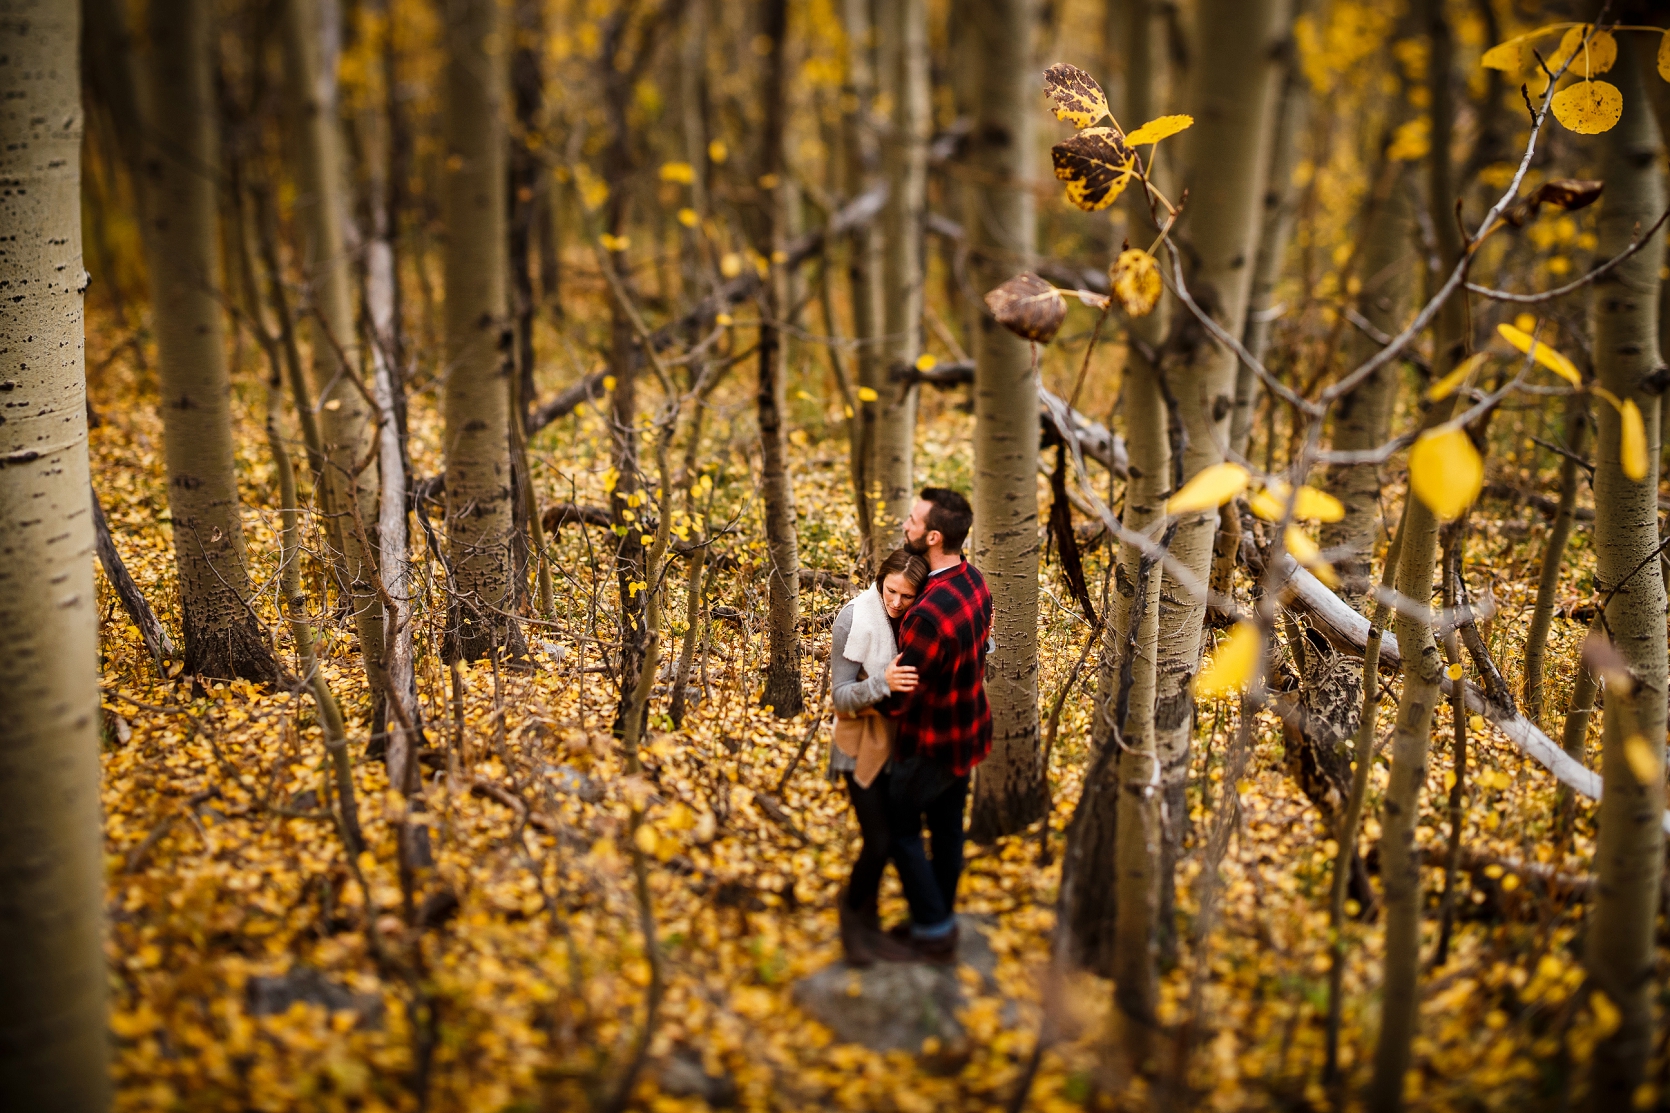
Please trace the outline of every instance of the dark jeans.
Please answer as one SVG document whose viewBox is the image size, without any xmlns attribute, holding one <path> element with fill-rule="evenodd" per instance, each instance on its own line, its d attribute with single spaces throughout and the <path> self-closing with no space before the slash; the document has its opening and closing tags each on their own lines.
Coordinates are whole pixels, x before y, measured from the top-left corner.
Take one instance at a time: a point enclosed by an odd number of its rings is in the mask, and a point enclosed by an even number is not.
<svg viewBox="0 0 1670 1113">
<path fill-rule="evenodd" d="M 887 820 L 891 833 L 891 852 L 909 907 L 913 926 L 932 927 L 945 923 L 954 912 L 956 892 L 963 864 L 964 812 L 970 778 L 952 776 L 947 768 L 930 766 L 920 758 L 896 765 Z M 928 847 L 924 847 L 922 828 L 925 821 L 929 835 Z M 925 768 L 910 768 L 919 763 Z"/>
<path fill-rule="evenodd" d="M 859 855 L 852 868 L 845 901 L 850 909 L 872 916 L 877 914 L 880 887 L 889 855 L 890 842 L 887 821 L 887 803 L 889 795 L 889 775 L 885 770 L 879 773 L 868 788 L 858 786 L 851 772 L 844 774 L 847 790 L 861 831 L 862 843 Z"/>
</svg>

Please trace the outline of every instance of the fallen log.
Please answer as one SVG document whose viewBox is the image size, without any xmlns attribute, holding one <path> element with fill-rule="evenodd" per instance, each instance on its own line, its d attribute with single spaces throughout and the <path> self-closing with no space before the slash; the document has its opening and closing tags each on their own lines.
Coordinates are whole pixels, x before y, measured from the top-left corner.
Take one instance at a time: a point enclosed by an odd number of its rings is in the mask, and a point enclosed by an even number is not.
<svg viewBox="0 0 1670 1113">
<path fill-rule="evenodd" d="M 1518 748 L 1579 795 L 1599 800 L 1602 790 L 1602 777 L 1570 756 L 1537 726 L 1519 713 L 1517 708 L 1500 705 L 1470 681 L 1463 681 L 1466 709 L 1487 719 Z M 1370 622 L 1284 553 L 1281 570 L 1288 579 L 1281 592 L 1284 605 L 1305 614 L 1328 641 L 1342 651 L 1361 657 L 1365 651 Z M 1382 637 L 1380 660 L 1382 671 L 1397 672 L 1402 663 L 1394 634 L 1387 630 Z M 1456 684 L 1446 676 L 1440 678 L 1442 690 L 1448 697 Z M 1670 835 L 1670 811 L 1661 818 L 1661 827 Z"/>
</svg>

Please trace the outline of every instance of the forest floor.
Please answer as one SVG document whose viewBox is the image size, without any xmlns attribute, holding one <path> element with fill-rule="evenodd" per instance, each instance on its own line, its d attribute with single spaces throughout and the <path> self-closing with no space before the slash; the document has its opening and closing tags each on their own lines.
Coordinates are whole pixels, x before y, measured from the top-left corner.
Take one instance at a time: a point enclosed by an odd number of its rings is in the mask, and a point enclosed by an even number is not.
<svg viewBox="0 0 1670 1113">
<path fill-rule="evenodd" d="M 194 697 L 189 677 L 162 681 L 102 577 L 103 787 L 115 1066 L 122 1110 L 416 1110 L 419 1060 L 431 1110 L 581 1109 L 617 1079 L 641 1024 L 649 979 L 625 823 L 633 799 L 648 807 L 649 890 L 666 971 L 666 998 L 631 1109 L 706 1109 L 703 1098 L 662 1093 L 666 1064 L 677 1053 L 730 1084 L 742 1109 L 1006 1109 L 1047 1012 L 1052 1033 L 1027 1109 L 1170 1108 L 1184 1103 L 1109 1076 L 1103 1042 L 1111 990 L 1105 980 L 1045 976 L 1064 832 L 1087 760 L 1088 688 L 1069 698 L 1050 768 L 1054 805 L 1042 851 L 1037 830 L 971 849 L 962 903 L 995 921 L 996 989 L 975 987 L 963 1018 L 969 1045 L 922 1056 L 843 1045 L 791 1002 L 792 983 L 838 958 L 835 904 L 858 835 L 843 794 L 822 777 L 825 735 L 818 735 L 782 791 L 779 818 L 764 804 L 814 721 L 777 719 L 758 708 L 761 542 L 734 540 L 710 597 L 743 613 L 741 625 L 717 623 L 699 680 L 709 693 L 675 732 L 657 704 L 642 777 L 626 777 L 608 729 L 616 697 L 597 652 L 613 642 L 612 573 L 577 526 L 558 536 L 556 626 L 527 628 L 538 667 L 530 673 L 466 667 L 459 740 L 431 594 L 419 609 L 420 698 L 441 762 L 422 787 L 434 863 L 403 889 L 394 841 L 406 804 L 388 789 L 380 761 L 359 760 L 354 771 L 368 850 L 349 862 L 333 825 L 317 817 L 327 767 L 311 700 L 231 682 Z M 1192 830 L 1177 887 L 1184 946 L 1164 982 L 1161 1015 L 1171 1039 L 1181 1029 L 1197 968 L 1206 971 L 1186 1097 L 1212 1109 L 1339 1108 L 1320 1084 L 1328 965 L 1327 897 L 1333 845 L 1287 771 L 1277 720 L 1261 714 L 1250 769 L 1238 786 L 1220 783 L 1236 710 L 1228 703 L 1201 708 L 1190 783 Z M 1609 1016 L 1579 1001 L 1581 902 L 1552 900 L 1496 865 L 1463 876 L 1462 917 L 1448 964 L 1427 975 L 1410 1095 L 1419 1109 L 1556 1109 Z M 167 624 L 178 630 L 157 400 L 124 365 L 107 367 L 94 388 L 93 473 L 121 554 Z M 1585 801 L 1571 845 L 1555 849 L 1553 779 L 1477 722 L 1465 842 L 1470 851 L 1587 876 L 1594 812 Z M 792 439 L 803 565 L 846 573 L 856 544 L 839 426 L 820 436 L 822 403 Z M 1489 637 L 1497 660 L 1516 670 L 1544 526 L 1532 511 L 1482 505 L 1472 542 L 1501 607 Z M 239 385 L 235 401 L 249 558 L 263 614 L 290 662 L 288 635 L 276 618 L 276 482 L 259 433 L 260 387 Z M 741 389 L 721 392 L 701 462 L 715 485 L 710 522 L 737 518 L 741 539 L 761 537 L 745 433 L 751 418 Z M 548 429 L 534 444 L 536 478 L 545 500 L 603 501 L 608 461 L 602 420 L 588 411 Z M 1348 1095 L 1365 1083 L 1376 1024 L 1382 934 L 1378 922 L 1350 926 L 1343 1050 Z M 1224 912 L 1203 966 L 1190 944 L 1208 816 L 1234 789 L 1241 807 L 1225 864 Z M 930 481 L 969 482 L 972 418 L 948 404 L 925 405 L 918 456 Z M 326 622 L 325 669 L 348 714 L 356 753 L 367 738 L 368 695 L 347 623 Z M 1083 646 L 1084 621 L 1043 596 L 1040 688 L 1045 714 Z M 1435 738 L 1418 841 L 1442 846 L 1450 742 L 1445 724 Z M 807 691 L 814 690 L 828 623 L 844 597 L 828 589 L 803 593 Z M 336 990 L 277 1010 L 262 986 L 304 967 Z M 414 468 L 436 471 L 434 414 L 414 400 Z M 1569 551 L 1565 592 L 1575 598 L 1592 562 L 1583 528 Z M 1566 671 L 1583 627 L 1557 620 L 1548 659 Z M 1363 847 L 1374 846 L 1384 758 L 1375 769 Z M 1559 670 L 1549 683 L 1556 724 L 1571 677 Z M 684 615 L 682 568 L 675 568 L 667 613 Z M 432 593 L 435 572 L 417 534 L 418 579 Z M 1422 876 L 1433 910 L 1443 871 L 1430 864 Z M 883 917 L 904 914 L 889 874 Z M 1053 565 L 1042 576 L 1054 598 L 1068 599 Z M 1103 550 L 1087 555 L 1093 584 L 1101 583 Z M 457 896 L 456 913 L 443 919 L 442 890 Z"/>
</svg>

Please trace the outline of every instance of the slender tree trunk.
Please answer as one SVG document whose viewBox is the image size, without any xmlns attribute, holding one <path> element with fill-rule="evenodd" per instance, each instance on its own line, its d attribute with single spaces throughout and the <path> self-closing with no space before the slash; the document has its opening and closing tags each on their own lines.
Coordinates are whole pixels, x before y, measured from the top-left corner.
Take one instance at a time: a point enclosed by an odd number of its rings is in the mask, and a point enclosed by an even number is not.
<svg viewBox="0 0 1670 1113">
<path fill-rule="evenodd" d="M 1419 862 L 1414 851 L 1414 832 L 1427 771 L 1433 712 L 1438 702 L 1442 659 L 1429 621 L 1400 611 L 1393 624 L 1403 661 L 1403 685 L 1392 736 L 1390 782 L 1384 796 L 1380 848 L 1386 923 L 1382 1021 L 1375 1053 L 1370 1108 L 1377 1113 L 1399 1110 L 1418 1018 L 1421 892 Z M 1429 507 L 1410 494 L 1394 586 L 1406 598 L 1431 605 L 1438 525 Z M 1452 85 L 1453 43 L 1440 0 L 1422 0 L 1421 17 L 1427 26 L 1431 46 L 1428 67 L 1429 99 L 1434 137 L 1451 136 L 1455 114 Z M 1462 256 L 1462 244 L 1452 209 L 1455 193 L 1449 144 L 1434 141 L 1428 163 L 1428 213 L 1437 242 L 1440 275 L 1448 273 Z M 1433 376 L 1448 374 L 1464 353 L 1467 340 L 1466 305 L 1454 296 L 1441 309 L 1435 330 Z M 1449 419 L 1455 394 L 1430 408 L 1423 423 L 1430 428 Z"/>
<path fill-rule="evenodd" d="M 1267 175 L 1243 343 L 1254 357 L 1262 362 L 1269 347 L 1274 321 L 1274 290 L 1280 279 L 1298 208 L 1292 180 L 1300 158 L 1302 142 L 1310 118 L 1311 82 L 1302 69 L 1297 45 L 1291 33 L 1293 23 L 1310 9 L 1311 0 L 1287 0 L 1291 7 L 1282 52 L 1282 75 Z M 1244 456 L 1248 450 L 1252 418 L 1261 387 L 1248 364 L 1237 363 L 1230 443 L 1236 452 Z M 1133 118 L 1129 127 L 1142 123 Z"/>
<path fill-rule="evenodd" d="M 853 316 L 858 388 L 874 395 L 870 401 L 859 397 L 853 418 L 854 458 L 858 463 L 856 510 L 861 534 L 861 570 L 871 569 L 876 552 L 872 503 L 876 432 L 881 397 L 888 388 L 879 340 L 885 315 L 880 278 L 882 263 L 882 237 L 871 221 L 851 232 L 847 266 Z M 872 115 L 875 96 L 874 55 L 870 0 L 844 0 L 842 11 L 846 43 L 849 102 L 843 116 L 845 190 L 847 197 L 856 197 L 876 183 L 879 155 Z"/>
<path fill-rule="evenodd" d="M 1154 666 L 1158 634 L 1160 565 L 1152 560 L 1144 573 L 1139 549 L 1121 544 L 1103 632 L 1092 739 L 1095 753 L 1123 744 L 1119 759 L 1103 762 L 1104 775 L 1087 784 L 1071 830 L 1067 859 L 1074 867 L 1063 883 L 1072 961 L 1115 980 L 1121 1027 L 1127 1014 L 1138 1020 L 1135 1035 L 1142 1036 L 1152 1015 L 1159 893 L 1160 798 L 1140 790 L 1155 775 Z M 1172 478 L 1168 417 L 1155 360 L 1167 329 L 1170 301 L 1165 298 L 1151 315 L 1130 321 L 1123 404 L 1130 473 L 1121 524 L 1140 533 L 1160 518 Z M 1164 26 L 1156 0 L 1127 0 L 1122 6 L 1126 22 L 1108 33 L 1124 46 L 1125 100 L 1132 118 L 1156 116 L 1165 73 Z M 1124 723 L 1115 722 L 1133 619 L 1139 624 Z M 1124 202 L 1131 230 L 1153 227 L 1144 193 L 1132 189 Z M 1146 575 L 1141 615 L 1132 614 L 1141 575 Z"/>
<path fill-rule="evenodd" d="M 185 668 L 188 673 L 276 682 L 281 674 L 266 633 L 249 605 L 250 590 L 235 473 L 217 251 L 216 154 L 209 82 L 210 19 L 202 0 L 161 0 L 151 5 L 148 79 L 141 95 L 144 145 L 141 152 L 142 236 L 151 282 L 176 564 L 183 615 Z"/>
<path fill-rule="evenodd" d="M 775 323 L 784 310 L 785 277 L 775 268 L 764 288 L 765 295 L 759 336 L 757 409 L 762 451 L 762 488 L 768 549 L 770 657 L 762 703 L 782 718 L 797 715 L 804 707 L 800 669 L 797 530 L 792 483 L 788 472 L 786 431 L 784 427 L 785 381 L 780 332 Z M 766 116 L 762 137 L 761 177 L 780 178 L 784 170 L 783 147 L 786 111 L 787 77 L 784 55 L 787 26 L 787 0 L 763 0 L 761 31 L 771 42 L 763 88 Z M 773 197 L 764 203 L 764 255 L 778 249 L 782 216 Z"/>
<path fill-rule="evenodd" d="M 1420 260 L 1413 241 L 1412 195 L 1403 162 L 1388 162 L 1376 187 L 1378 196 L 1372 198 L 1359 256 L 1362 288 L 1358 298 L 1358 310 L 1375 328 L 1392 335 L 1403 329 Z M 1338 466 L 1328 471 L 1324 485 L 1345 507 L 1341 520 L 1322 525 L 1321 546 L 1338 554 L 1331 558 L 1354 596 L 1365 594 L 1375 539 L 1380 527 L 1380 473 L 1375 463 Z M 1332 415 L 1331 449 L 1342 452 L 1371 450 L 1386 442 L 1402 366 L 1394 362 L 1378 369 L 1338 402 Z M 1370 357 L 1379 347 L 1372 339 L 1356 331 L 1345 348 L 1352 366 Z"/>
<path fill-rule="evenodd" d="M 1591 1071 L 1590 1109 L 1603 1113 L 1625 1107 L 1643 1082 L 1652 1046 L 1655 954 L 1654 934 L 1664 857 L 1663 813 L 1667 667 L 1665 626 L 1666 594 L 1656 550 L 1660 433 L 1660 400 L 1640 390 L 1641 378 L 1653 370 L 1659 346 L 1660 242 L 1650 242 L 1646 248 L 1595 283 L 1592 308 L 1593 356 L 1598 385 L 1640 408 L 1646 428 L 1645 477 L 1631 480 L 1621 458 L 1620 413 L 1610 404 L 1597 403 L 1596 504 L 1596 588 L 1609 595 L 1605 616 L 1611 639 L 1633 673 L 1633 686 L 1606 686 L 1595 896 L 1587 942 L 1587 965 L 1598 986 L 1622 1014 L 1617 1029 L 1597 1045 Z M 1664 152 L 1652 114 L 1626 111 L 1622 122 L 1603 138 L 1606 189 L 1598 224 L 1600 257 L 1619 253 L 1637 232 L 1650 226 L 1665 206 Z M 1629 106 L 1645 99 L 1640 53 L 1625 47 L 1611 76 Z"/>
<path fill-rule="evenodd" d="M 891 126 L 882 146 L 888 196 L 883 216 L 882 300 L 884 309 L 880 401 L 876 411 L 873 472 L 882 489 L 875 524 L 884 543 L 896 542 L 913 501 L 913 451 L 918 389 L 889 379 L 893 368 L 912 365 L 921 353 L 924 282 L 923 237 L 930 110 L 926 0 L 892 0 L 877 9 L 883 89 L 892 105 Z"/>
<path fill-rule="evenodd" d="M 533 245 L 544 157 L 541 129 L 544 95 L 541 55 L 545 48 L 543 5 L 535 0 L 516 0 L 514 11 L 514 48 L 509 71 L 516 124 L 509 148 L 509 253 L 514 296 L 513 300 L 518 412 L 514 415 L 527 430 L 529 409 L 536 398 L 534 337 L 533 328 L 536 304 L 533 277 Z"/>
<path fill-rule="evenodd" d="M 102 920 L 97 619 L 84 372 L 80 156 L 83 125 L 78 62 L 79 6 L 46 0 L 21 0 L 0 19 L 0 90 L 7 108 L 0 116 L 0 221 L 9 231 L 0 262 L 0 350 L 4 350 L 7 421 L 0 427 L 0 712 L 0 843 L 8 848 L 0 867 L 0 1088 L 9 1108 L 100 1113 L 110 1105 Z"/>
<path fill-rule="evenodd" d="M 1188 284 L 1194 297 L 1233 336 L 1243 332 L 1258 234 L 1261 194 L 1247 183 L 1266 181 L 1275 100 L 1281 71 L 1279 45 L 1285 37 L 1287 0 L 1201 0 L 1196 20 L 1212 33 L 1201 36 L 1190 70 L 1189 109 L 1197 121 L 1184 137 L 1182 185 L 1189 190 L 1189 203 L 1179 228 L 1196 263 Z M 1170 947 L 1171 875 L 1188 822 L 1185 788 L 1194 718 L 1190 682 L 1200 662 L 1206 602 L 1168 575 L 1163 578 L 1157 666 L 1155 725 L 1163 794 L 1162 947 Z M 1187 439 L 1183 454 L 1183 480 L 1222 460 L 1234 398 L 1237 357 L 1217 345 L 1194 318 L 1179 313 L 1165 371 Z M 1183 518 L 1171 546 L 1172 555 L 1203 581 L 1209 573 L 1218 514 L 1214 511 Z"/>
<path fill-rule="evenodd" d="M 1036 477 L 1039 437 L 1037 386 L 1032 346 L 982 312 L 975 332 L 974 561 L 986 578 L 993 596 L 995 649 L 987 659 L 986 686 L 993 719 L 993 748 L 975 780 L 969 836 L 982 841 L 1020 830 L 1047 813 L 1048 789 L 1041 761 L 1037 651 L 1039 539 Z M 1032 138 L 1039 90 L 1030 47 L 1035 8 L 1031 0 L 977 0 L 965 12 L 976 70 L 985 76 L 978 89 L 968 158 L 971 180 L 965 195 L 975 289 L 981 295 L 1024 269 L 1036 243 Z"/>
<path fill-rule="evenodd" d="M 483 658 L 503 649 L 521 654 L 520 635 L 506 613 L 512 606 L 509 547 L 512 530 L 511 471 L 508 437 L 511 360 L 506 315 L 505 100 L 508 89 L 508 23 L 497 0 L 448 0 L 445 6 L 447 44 L 445 129 L 446 151 L 445 358 L 448 371 L 444 399 L 448 541 L 456 589 L 449 626 L 449 658 Z"/>
<path fill-rule="evenodd" d="M 318 0 L 286 0 L 283 6 L 288 98 L 294 111 L 298 225 L 302 234 L 302 269 L 311 291 L 309 318 L 313 381 L 325 457 L 324 504 L 332 526 L 325 531 L 334 550 L 332 561 L 350 592 L 360 646 L 378 710 L 374 717 L 381 726 L 388 685 L 383 673 L 384 638 L 382 604 L 373 586 L 379 487 L 363 470 L 375 455 L 372 409 L 361 384 L 353 380 L 361 375 L 352 261 L 345 247 L 348 218 L 342 137 L 336 102 L 336 58 L 327 55 L 325 13 Z"/>
<path fill-rule="evenodd" d="M 1574 392 L 1567 400 L 1565 410 L 1565 448 L 1572 454 L 1562 459 L 1559 501 L 1543 554 L 1535 603 L 1524 652 L 1524 686 L 1525 716 L 1534 723 L 1541 724 L 1544 705 L 1544 657 L 1567 546 L 1573 524 L 1580 469 L 1577 459 L 1584 453 L 1591 420 L 1588 395 Z"/>
</svg>

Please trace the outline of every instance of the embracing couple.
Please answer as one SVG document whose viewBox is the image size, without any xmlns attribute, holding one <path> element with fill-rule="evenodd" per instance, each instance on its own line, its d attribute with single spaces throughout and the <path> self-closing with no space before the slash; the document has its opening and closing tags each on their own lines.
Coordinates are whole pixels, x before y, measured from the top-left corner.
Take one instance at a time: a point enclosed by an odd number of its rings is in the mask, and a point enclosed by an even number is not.
<svg viewBox="0 0 1670 1113">
<path fill-rule="evenodd" d="M 954 900 L 963 862 L 964 814 L 971 771 L 990 751 L 992 727 L 983 681 L 993 606 L 984 578 L 961 554 L 973 517 L 968 501 L 955 490 L 924 488 L 903 528 L 905 545 L 881 562 L 874 582 L 840 612 L 834 624 L 830 662 L 836 720 L 829 769 L 845 781 L 862 836 L 862 848 L 840 902 L 841 938 L 848 963 L 864 967 L 878 960 L 955 964 L 958 934 Z M 909 906 L 910 920 L 884 933 L 879 925 L 878 890 L 888 861 L 893 861 Z"/>
</svg>

